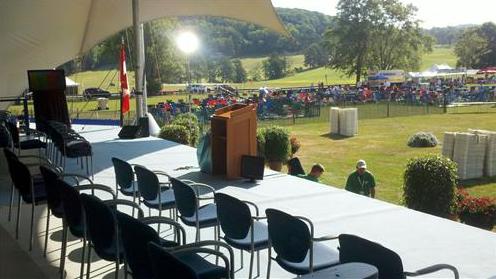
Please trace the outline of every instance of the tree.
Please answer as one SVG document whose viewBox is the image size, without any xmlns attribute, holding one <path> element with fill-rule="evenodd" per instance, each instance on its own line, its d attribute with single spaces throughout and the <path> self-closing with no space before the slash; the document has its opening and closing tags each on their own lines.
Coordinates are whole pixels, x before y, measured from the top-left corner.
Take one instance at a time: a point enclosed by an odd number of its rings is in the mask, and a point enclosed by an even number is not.
<svg viewBox="0 0 496 279">
<path fill-rule="evenodd" d="M 322 46 L 322 45 L 318 43 L 314 43 L 311 45 L 305 50 L 304 55 L 304 62 L 305 66 L 309 66 L 310 68 L 314 68 L 324 66 L 328 63 L 328 60 L 329 56 L 327 52 Z"/>
<path fill-rule="evenodd" d="M 233 59 L 232 61 L 234 68 L 234 80 L 232 80 L 236 83 L 242 83 L 246 82 L 247 78 L 247 74 L 245 69 L 244 69 L 240 59 Z"/>
<path fill-rule="evenodd" d="M 455 53 L 458 58 L 457 64 L 461 66 L 475 68 L 481 68 L 496 65 L 496 24 L 489 22 L 477 27 L 467 29 L 460 37 L 455 47 Z"/>
<path fill-rule="evenodd" d="M 274 79 L 278 79 L 283 77 L 287 74 L 288 64 L 287 58 L 285 56 L 281 56 L 274 54 L 270 56 L 268 56 L 270 57 L 263 61 L 263 67 L 265 75 L 266 78 L 270 80 Z"/>
<path fill-rule="evenodd" d="M 458 58 L 457 66 L 470 68 L 475 67 L 480 64 L 481 56 L 487 51 L 487 47 L 488 43 L 486 39 L 480 35 L 477 28 L 472 28 L 465 31 L 459 38 L 455 46 L 454 52 Z"/>
<path fill-rule="evenodd" d="M 430 50 L 433 40 L 430 36 L 423 35 L 419 26 L 419 21 L 415 19 L 416 9 L 413 5 L 404 5 L 398 0 L 339 0 L 337 7 L 338 11 L 335 24 L 328 29 L 325 35 L 325 45 L 329 52 L 329 66 L 335 69 L 343 70 L 350 75 L 355 75 L 357 83 L 368 69 L 389 69 L 398 68 L 415 70 L 418 66 L 422 53 Z"/>
<path fill-rule="evenodd" d="M 234 66 L 232 62 L 229 58 L 222 58 L 219 62 L 219 64 L 218 73 L 221 78 L 222 82 L 232 82 L 234 79 L 235 70 Z"/>
</svg>

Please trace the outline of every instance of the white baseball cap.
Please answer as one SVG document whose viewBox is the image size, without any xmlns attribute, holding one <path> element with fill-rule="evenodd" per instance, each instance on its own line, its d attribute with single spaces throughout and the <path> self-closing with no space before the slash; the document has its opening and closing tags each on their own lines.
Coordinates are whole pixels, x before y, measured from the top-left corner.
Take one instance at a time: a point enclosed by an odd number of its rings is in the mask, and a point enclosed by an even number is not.
<svg viewBox="0 0 496 279">
<path fill-rule="evenodd" d="M 367 167 L 365 160 L 358 160 L 356 166 L 357 169 L 366 169 Z"/>
</svg>

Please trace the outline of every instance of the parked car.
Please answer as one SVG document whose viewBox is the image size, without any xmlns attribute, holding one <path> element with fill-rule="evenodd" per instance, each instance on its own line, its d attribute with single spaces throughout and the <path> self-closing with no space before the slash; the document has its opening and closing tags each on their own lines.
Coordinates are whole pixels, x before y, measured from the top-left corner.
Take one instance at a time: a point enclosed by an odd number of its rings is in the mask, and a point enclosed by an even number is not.
<svg viewBox="0 0 496 279">
<path fill-rule="evenodd" d="M 87 99 L 97 98 L 100 97 L 109 98 L 111 97 L 111 93 L 108 91 L 104 90 L 100 88 L 86 88 L 83 93 L 83 96 Z"/>
</svg>

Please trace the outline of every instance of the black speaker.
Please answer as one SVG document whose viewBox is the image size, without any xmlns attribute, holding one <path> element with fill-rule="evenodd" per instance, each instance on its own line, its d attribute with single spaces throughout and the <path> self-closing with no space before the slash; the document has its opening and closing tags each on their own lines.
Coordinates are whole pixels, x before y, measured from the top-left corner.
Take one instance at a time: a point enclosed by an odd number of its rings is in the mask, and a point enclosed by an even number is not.
<svg viewBox="0 0 496 279">
<path fill-rule="evenodd" d="M 140 126 L 123 126 L 121 130 L 118 135 L 120 139 L 133 139 L 139 137 Z"/>
<path fill-rule="evenodd" d="M 149 132 L 149 125 L 148 118 L 146 117 L 141 117 L 138 122 L 139 126 L 139 137 L 147 137 L 150 135 Z"/>
</svg>

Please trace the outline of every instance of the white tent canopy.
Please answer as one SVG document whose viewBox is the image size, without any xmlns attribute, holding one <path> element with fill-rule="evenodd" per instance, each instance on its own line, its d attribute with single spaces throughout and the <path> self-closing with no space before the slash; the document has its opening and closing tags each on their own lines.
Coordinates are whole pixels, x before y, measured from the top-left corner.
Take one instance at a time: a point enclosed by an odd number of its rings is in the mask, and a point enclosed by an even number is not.
<svg viewBox="0 0 496 279">
<path fill-rule="evenodd" d="M 21 95 L 23 89 L 27 87 L 27 77 L 26 70 L 52 68 L 72 59 L 90 49 L 95 45 L 108 37 L 125 28 L 132 26 L 132 0 L 1 0 L 0 5 L 0 37 L 3 41 L 0 45 L 0 97 Z M 205 0 L 201 1 L 193 0 L 140 0 L 139 16 L 142 22 L 169 16 L 197 16 L 201 15 L 218 16 L 242 20 L 263 26 L 281 33 L 287 33 L 276 14 L 270 0 Z"/>
</svg>

